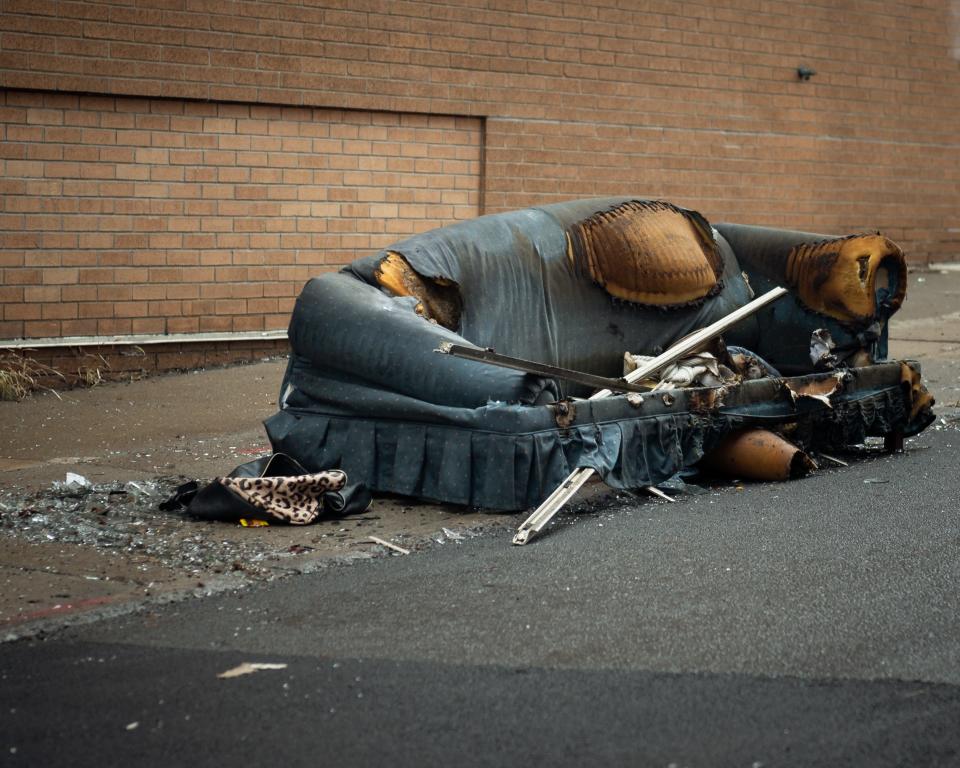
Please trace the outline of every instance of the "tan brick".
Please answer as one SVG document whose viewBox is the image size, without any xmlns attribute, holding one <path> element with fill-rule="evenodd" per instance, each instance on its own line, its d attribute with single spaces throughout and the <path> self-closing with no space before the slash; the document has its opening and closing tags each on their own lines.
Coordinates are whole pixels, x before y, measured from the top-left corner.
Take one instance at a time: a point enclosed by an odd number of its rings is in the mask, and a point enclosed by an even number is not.
<svg viewBox="0 0 960 768">
<path fill-rule="evenodd" d="M 141 148 L 136 150 L 135 155 L 135 162 L 141 164 L 166 164 L 169 160 L 169 150 L 156 148 L 154 149 Z"/>
<path fill-rule="evenodd" d="M 158 300 L 165 297 L 165 287 L 162 285 L 131 285 L 130 294 L 134 300 Z"/>
<path fill-rule="evenodd" d="M 129 301 L 133 299 L 134 295 L 133 287 L 128 285 L 102 285 L 97 287 L 97 297 L 100 302 L 118 302 Z"/>
<path fill-rule="evenodd" d="M 24 300 L 25 290 L 37 290 L 35 289 L 27 289 L 11 286 L 4 286 L 0 285 L 0 305 L 7 303 L 22 303 Z"/>
<path fill-rule="evenodd" d="M 46 109 L 32 108 L 27 110 L 26 117 L 27 124 L 56 125 L 63 125 L 63 111 L 54 109 Z"/>
<path fill-rule="evenodd" d="M 62 301 L 57 303 L 46 303 L 42 305 L 42 320 L 53 320 L 76 319 L 78 314 L 78 303 Z"/>
<path fill-rule="evenodd" d="M 264 317 L 260 316 L 248 316 L 237 316 L 233 318 L 233 330 L 238 332 L 245 331 L 256 331 L 265 329 Z"/>
<path fill-rule="evenodd" d="M 166 323 L 164 318 L 132 318 L 131 327 L 131 332 L 135 334 L 160 334 L 165 332 Z"/>
<path fill-rule="evenodd" d="M 114 316 L 120 318 L 142 318 L 148 316 L 148 305 L 137 301 L 119 301 L 114 303 Z"/>
<path fill-rule="evenodd" d="M 132 333 L 132 326 L 129 319 L 103 319 L 97 321 L 97 331 L 98 335 L 120 335 Z"/>
<path fill-rule="evenodd" d="M 63 320 L 60 324 L 60 334 L 64 336 L 92 336 L 97 334 L 97 324 L 95 319 L 83 319 L 81 320 Z"/>
<path fill-rule="evenodd" d="M 61 300 L 61 288 L 58 286 L 32 286 L 22 289 L 12 289 L 20 292 L 21 296 L 20 301 L 36 304 L 47 304 L 51 303 L 55 304 Z M 8 298 L 7 301 L 13 300 Z"/>
<path fill-rule="evenodd" d="M 64 286 L 60 289 L 63 301 L 82 302 L 96 301 L 97 297 L 97 290 L 96 286 L 88 285 L 72 285 L 68 286 Z"/>
<path fill-rule="evenodd" d="M 114 306 L 114 302 L 83 302 L 78 305 L 78 314 L 80 318 L 105 318 L 113 316 Z"/>
<path fill-rule="evenodd" d="M 222 316 L 207 316 L 199 318 L 199 328 L 200 332 L 227 332 L 232 330 L 232 322 L 230 317 Z M 204 365 L 210 365 L 212 360 L 218 359 L 214 355 L 220 355 L 224 356 L 222 362 L 226 362 L 229 358 L 229 353 L 224 351 L 217 353 L 206 353 L 204 360 Z"/>
<path fill-rule="evenodd" d="M 3 314 L 3 319 L 6 321 L 16 320 L 20 321 L 27 320 L 37 320 L 41 318 L 42 307 L 38 304 L 10 303 L 6 303 L 2 306 Z"/>
<path fill-rule="evenodd" d="M 61 335 L 61 322 L 45 320 L 43 321 L 25 321 L 23 325 L 24 330 L 23 335 L 28 338 L 56 337 Z"/>
<path fill-rule="evenodd" d="M 78 269 L 74 268 L 66 268 L 48 267 L 43 270 L 42 275 L 42 283 L 45 285 L 52 285 L 75 284 L 78 279 Z"/>
<path fill-rule="evenodd" d="M 168 317 L 167 322 L 167 333 L 190 333 L 199 332 L 199 318 Z M 182 358 L 178 355 L 175 360 L 179 362 Z"/>
</svg>

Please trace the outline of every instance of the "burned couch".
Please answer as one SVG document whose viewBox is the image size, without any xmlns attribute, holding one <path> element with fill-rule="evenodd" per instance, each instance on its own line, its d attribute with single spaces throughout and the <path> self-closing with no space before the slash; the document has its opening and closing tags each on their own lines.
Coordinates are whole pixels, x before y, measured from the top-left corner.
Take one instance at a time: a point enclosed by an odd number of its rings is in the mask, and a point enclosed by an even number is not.
<svg viewBox="0 0 960 768">
<path fill-rule="evenodd" d="M 896 436 L 914 434 L 929 424 L 931 399 L 921 385 L 916 364 L 886 361 L 887 321 L 904 299 L 907 272 L 901 249 L 881 235 L 833 237 L 728 224 L 710 225 L 700 214 L 658 201 L 619 198 L 575 201 L 486 216 L 417 235 L 308 282 L 297 301 L 288 331 L 292 350 L 276 413 L 265 423 L 272 445 L 314 471 L 337 467 L 374 490 L 500 510 L 535 507 L 576 467 L 592 467 L 608 485 L 622 489 L 654 485 L 695 463 L 733 431 L 752 426 L 788 425 L 800 442 L 832 447 L 860 443 L 867 435 Z M 608 377 L 621 376 L 624 351 L 654 355 L 691 332 L 725 316 L 776 284 L 791 293 L 725 333 L 725 343 L 749 349 L 777 369 L 778 374 L 723 387 L 678 389 L 640 397 L 623 394 L 595 401 L 581 385 L 435 353 L 442 342 L 495 349 L 499 353 Z M 825 371 L 815 371 L 810 352 L 813 330 L 832 338 Z"/>
</svg>

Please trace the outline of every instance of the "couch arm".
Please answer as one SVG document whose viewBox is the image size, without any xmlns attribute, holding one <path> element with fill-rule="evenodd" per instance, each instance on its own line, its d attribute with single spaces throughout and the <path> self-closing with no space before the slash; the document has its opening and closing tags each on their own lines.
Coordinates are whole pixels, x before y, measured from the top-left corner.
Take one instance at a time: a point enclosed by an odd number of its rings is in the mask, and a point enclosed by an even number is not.
<svg viewBox="0 0 960 768">
<path fill-rule="evenodd" d="M 760 275 L 791 289 L 807 309 L 825 315 L 852 328 L 862 329 L 877 320 L 885 320 L 899 308 L 905 295 L 907 272 L 904 254 L 898 245 L 878 233 L 853 235 L 841 237 L 734 224 L 716 224 L 716 228 L 730 244 L 740 264 L 751 276 Z"/>
<path fill-rule="evenodd" d="M 496 401 L 530 404 L 557 400 L 556 382 L 519 372 L 434 353 L 442 340 L 473 346 L 470 341 L 447 329 L 424 320 L 413 311 L 413 300 L 392 298 L 348 272 L 326 274 L 308 281 L 296 303 L 288 330 L 292 352 L 307 359 L 320 370 L 331 369 L 368 383 L 439 405 L 474 408 Z"/>
</svg>

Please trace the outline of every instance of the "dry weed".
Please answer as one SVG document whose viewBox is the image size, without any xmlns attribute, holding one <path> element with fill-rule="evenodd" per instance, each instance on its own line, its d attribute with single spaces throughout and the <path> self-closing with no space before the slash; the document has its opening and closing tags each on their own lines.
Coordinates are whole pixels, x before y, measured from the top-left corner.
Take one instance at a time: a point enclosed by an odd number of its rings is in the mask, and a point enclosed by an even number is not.
<svg viewBox="0 0 960 768">
<path fill-rule="evenodd" d="M 110 369 L 111 367 L 108 361 L 103 355 L 96 353 L 92 354 L 88 353 L 83 356 L 87 359 L 94 359 L 93 365 L 84 365 L 78 368 L 77 373 L 78 380 L 81 385 L 89 387 L 94 387 L 100 384 L 105 380 L 102 373 L 102 369 Z"/>
<path fill-rule="evenodd" d="M 43 379 L 58 378 L 66 383 L 66 377 L 59 371 L 52 367 L 15 353 L 0 354 L 0 400 L 7 401 L 19 401 L 35 390 L 42 389 L 47 389 L 59 397 L 55 390 L 45 386 L 40 383 Z"/>
</svg>

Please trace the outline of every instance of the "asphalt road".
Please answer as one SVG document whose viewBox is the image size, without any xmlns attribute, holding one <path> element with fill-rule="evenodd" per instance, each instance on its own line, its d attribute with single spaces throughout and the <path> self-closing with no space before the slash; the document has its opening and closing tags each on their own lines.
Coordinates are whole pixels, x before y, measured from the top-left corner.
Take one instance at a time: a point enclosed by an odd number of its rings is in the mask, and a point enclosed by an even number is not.
<svg viewBox="0 0 960 768">
<path fill-rule="evenodd" d="M 657 766 L 960 765 L 960 473 L 956 472 L 960 433 L 955 425 L 933 429 L 910 441 L 905 456 L 878 455 L 792 483 L 729 488 L 670 505 L 652 501 L 564 517 L 547 535 L 524 548 L 511 547 L 507 531 L 437 546 L 427 552 L 337 567 L 238 593 L 173 605 L 58 633 L 51 638 L 0 645 L 0 764 L 25 766 L 90 765 L 610 765 Z M 228 680 L 216 676 L 244 661 L 287 665 Z"/>
</svg>

